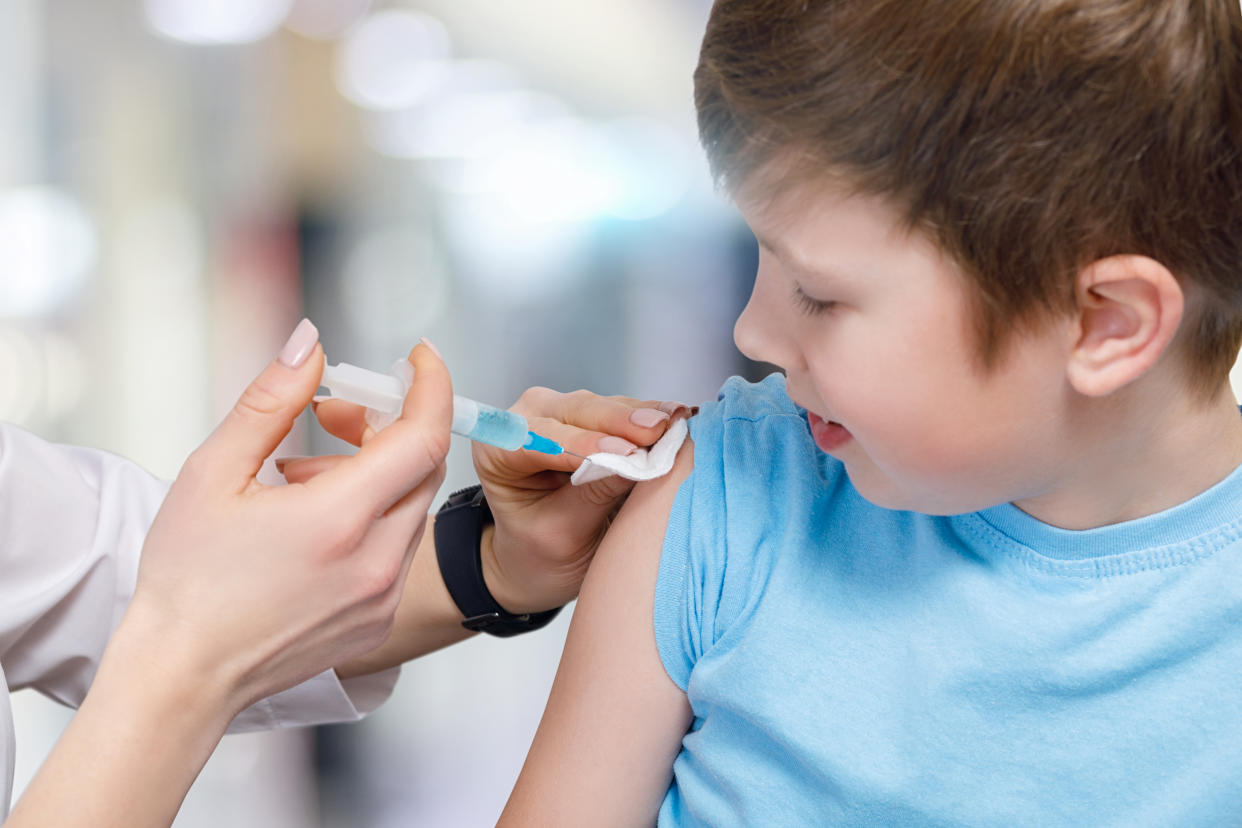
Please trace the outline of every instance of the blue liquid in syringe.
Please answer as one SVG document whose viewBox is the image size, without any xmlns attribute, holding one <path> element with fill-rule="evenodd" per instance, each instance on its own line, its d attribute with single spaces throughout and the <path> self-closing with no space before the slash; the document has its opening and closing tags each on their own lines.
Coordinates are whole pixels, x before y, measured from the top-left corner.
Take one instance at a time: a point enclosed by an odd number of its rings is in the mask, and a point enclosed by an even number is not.
<svg viewBox="0 0 1242 828">
<path fill-rule="evenodd" d="M 563 449 L 558 444 L 531 431 L 525 418 L 512 412 L 496 408 L 455 395 L 453 431 L 470 439 L 507 450 L 528 449 L 554 455 L 562 453 Z"/>
<path fill-rule="evenodd" d="M 528 449 L 551 455 L 560 455 L 565 450 L 554 441 L 528 430 L 528 423 L 521 415 L 454 395 L 452 431 L 473 440 L 508 450 Z M 323 370 L 323 382 L 335 396 L 389 415 L 400 415 L 407 386 L 398 376 L 381 374 L 344 363 L 335 366 L 325 363 Z"/>
</svg>

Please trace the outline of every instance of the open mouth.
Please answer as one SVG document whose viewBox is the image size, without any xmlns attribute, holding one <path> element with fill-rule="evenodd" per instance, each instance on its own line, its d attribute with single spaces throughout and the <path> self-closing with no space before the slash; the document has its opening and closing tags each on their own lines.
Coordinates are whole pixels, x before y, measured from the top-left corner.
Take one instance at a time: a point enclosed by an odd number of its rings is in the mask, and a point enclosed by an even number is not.
<svg viewBox="0 0 1242 828">
<path fill-rule="evenodd" d="M 837 422 L 825 420 L 814 413 L 808 412 L 808 420 L 814 442 L 823 451 L 830 452 L 841 447 L 852 439 L 852 435 L 844 426 Z"/>
</svg>

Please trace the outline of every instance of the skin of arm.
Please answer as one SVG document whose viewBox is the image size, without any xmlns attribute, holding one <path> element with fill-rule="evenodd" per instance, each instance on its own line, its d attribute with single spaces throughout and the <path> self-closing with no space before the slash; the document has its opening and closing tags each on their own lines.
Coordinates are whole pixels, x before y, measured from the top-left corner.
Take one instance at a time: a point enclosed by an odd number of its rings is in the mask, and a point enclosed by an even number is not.
<svg viewBox="0 0 1242 828">
<path fill-rule="evenodd" d="M 127 615 L 104 655 L 88 695 L 11 814 L 5 826 L 164 826 L 172 823 L 186 793 L 221 738 L 238 708 L 226 685 L 186 657 L 186 649 L 175 646 L 141 618 L 141 609 Z"/>
<path fill-rule="evenodd" d="M 388 669 L 477 634 L 462 627 L 463 616 L 450 596 L 441 575 L 434 545 L 434 517 L 429 515 L 426 527 L 412 562 L 396 614 L 392 633 L 384 644 L 371 652 L 334 668 L 339 678 L 347 679 Z"/>
<path fill-rule="evenodd" d="M 679 486 L 693 467 L 693 446 L 687 440 L 669 476 L 637 486 L 603 540 L 584 582 L 558 672 L 541 723 L 518 781 L 501 818 L 499 826 L 607 826 L 653 825 L 671 780 L 672 765 L 693 716 L 687 698 L 666 673 L 658 653 L 653 630 L 654 593 L 668 517 Z"/>
<path fill-rule="evenodd" d="M 414 557 L 395 618 L 392 635 L 381 646 L 334 669 L 340 679 L 348 679 L 389 669 L 478 634 L 461 626 L 464 617 L 447 591 L 439 567 L 434 544 L 434 516 L 428 515 L 427 526 Z M 520 600 L 506 600 L 506 588 L 492 569 L 485 567 L 484 580 L 493 596 L 506 608 L 521 605 Z M 481 546 L 486 560 L 494 530 L 492 526 L 484 530 Z M 519 595 L 520 590 L 507 590 Z"/>
</svg>

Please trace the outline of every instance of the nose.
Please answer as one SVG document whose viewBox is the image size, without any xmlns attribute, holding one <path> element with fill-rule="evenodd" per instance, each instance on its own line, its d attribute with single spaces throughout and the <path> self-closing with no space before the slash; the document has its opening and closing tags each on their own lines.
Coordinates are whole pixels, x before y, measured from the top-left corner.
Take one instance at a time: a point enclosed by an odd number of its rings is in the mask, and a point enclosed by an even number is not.
<svg viewBox="0 0 1242 828">
<path fill-rule="evenodd" d="M 748 358 L 755 361 L 766 361 L 759 355 L 762 350 L 762 337 L 759 325 L 756 294 L 758 287 L 757 282 L 747 303 L 736 321 L 733 330 L 733 339 L 740 352 Z"/>
<path fill-rule="evenodd" d="M 782 321 L 778 297 L 774 295 L 773 277 L 766 266 L 761 253 L 760 264 L 750 298 L 735 323 L 733 334 L 735 344 L 746 357 L 757 362 L 766 362 L 788 370 L 797 355 L 787 338 L 788 321 Z"/>
</svg>

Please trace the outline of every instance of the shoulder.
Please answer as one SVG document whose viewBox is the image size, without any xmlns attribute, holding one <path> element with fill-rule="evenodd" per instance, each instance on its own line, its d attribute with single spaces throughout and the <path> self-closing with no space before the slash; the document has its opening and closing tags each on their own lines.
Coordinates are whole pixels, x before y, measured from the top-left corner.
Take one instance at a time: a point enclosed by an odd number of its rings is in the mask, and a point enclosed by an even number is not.
<svg viewBox="0 0 1242 828">
<path fill-rule="evenodd" d="M 735 377 L 726 382 L 715 401 L 705 405 L 690 423 L 693 457 L 682 457 L 681 478 L 664 482 L 664 536 L 655 595 L 655 633 L 665 667 L 676 683 L 685 688 L 693 665 L 732 629 L 746 620 L 764 598 L 773 571 L 779 566 L 796 566 L 815 544 L 803 543 L 814 539 L 823 523 L 825 504 L 836 500 L 835 489 L 847 479 L 836 461 L 816 448 L 811 439 L 804 412 L 789 400 L 782 375 L 773 375 L 755 384 Z"/>
<path fill-rule="evenodd" d="M 694 490 L 696 511 L 703 512 L 715 498 L 720 508 L 735 512 L 736 517 L 748 523 L 765 515 L 772 516 L 767 503 L 777 498 L 787 504 L 810 506 L 820 491 L 846 481 L 841 463 L 814 446 L 804 411 L 789 399 L 782 374 L 773 374 L 755 384 L 734 376 L 723 385 L 715 402 L 703 406 L 701 413 L 690 422 L 690 432 L 694 442 Z M 781 516 L 789 517 L 782 506 Z"/>
<path fill-rule="evenodd" d="M 804 412 L 794 404 L 787 394 L 784 375 L 774 373 L 757 382 L 751 382 L 737 376 L 728 379 L 718 393 L 716 402 L 704 407 L 703 412 L 716 417 L 726 421 L 744 420 L 751 421 L 762 421 L 770 417 L 804 418 Z"/>
</svg>

